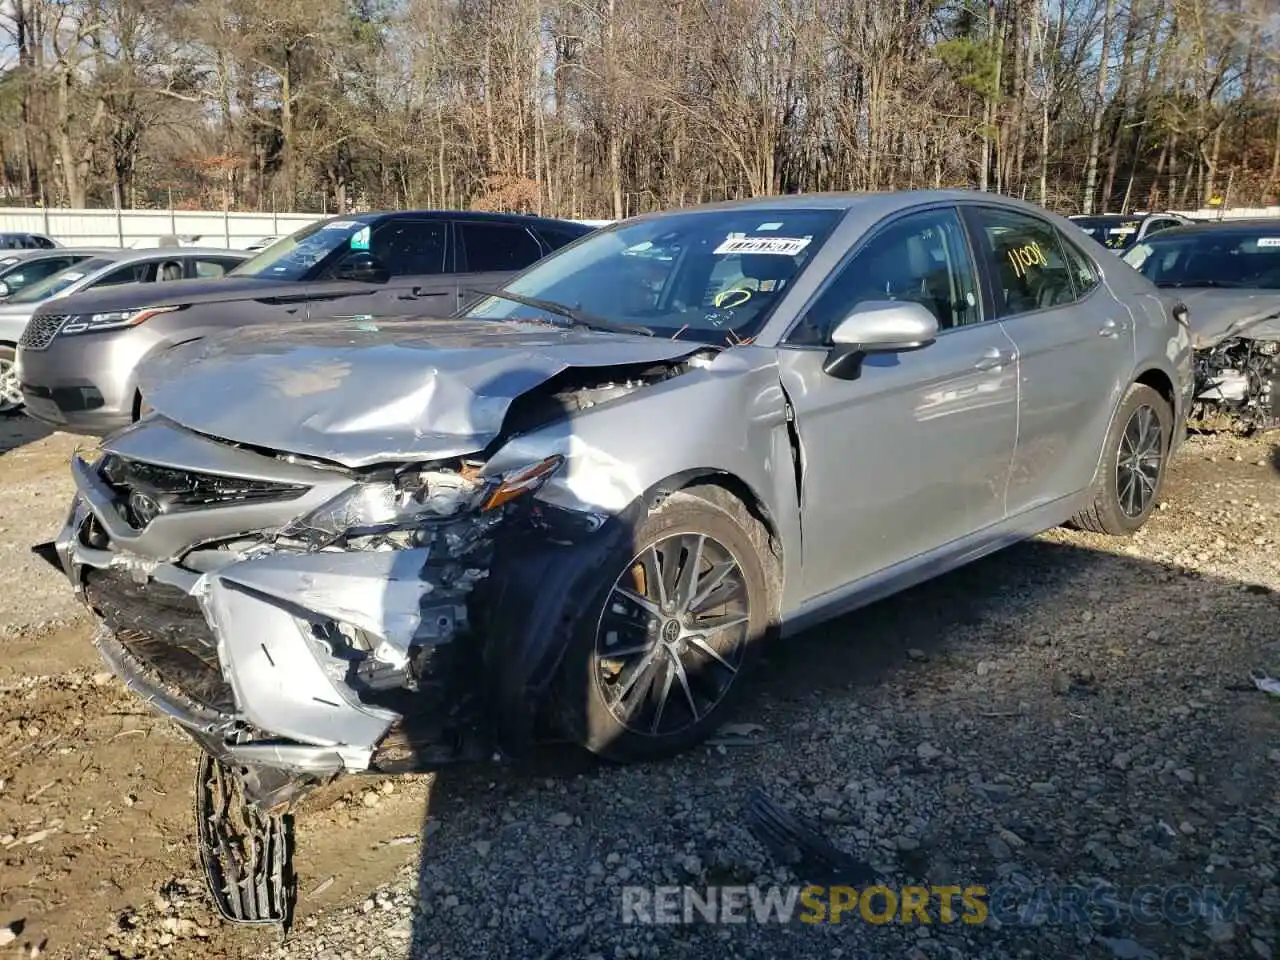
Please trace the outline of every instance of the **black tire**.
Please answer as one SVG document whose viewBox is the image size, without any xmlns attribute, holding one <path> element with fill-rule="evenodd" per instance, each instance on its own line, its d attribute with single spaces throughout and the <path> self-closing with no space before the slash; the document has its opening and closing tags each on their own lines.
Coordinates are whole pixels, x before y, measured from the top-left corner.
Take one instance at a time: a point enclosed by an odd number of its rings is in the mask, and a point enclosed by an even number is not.
<svg viewBox="0 0 1280 960">
<path fill-rule="evenodd" d="M 1136 383 L 1131 385 L 1122 401 L 1108 433 L 1089 505 L 1072 518 L 1071 524 L 1078 529 L 1115 536 L 1129 536 L 1142 527 L 1158 503 L 1165 476 L 1173 430 L 1173 412 L 1168 402 L 1157 391 L 1143 384 Z M 1153 417 L 1155 426 L 1144 428 L 1148 431 L 1158 430 L 1158 458 L 1153 471 L 1144 466 L 1141 477 L 1121 477 L 1121 457 L 1131 460 L 1131 453 L 1138 453 L 1135 442 L 1144 450 L 1145 439 L 1134 440 L 1140 435 L 1151 436 L 1150 432 L 1144 433 L 1143 417 Z M 1140 503 L 1134 490 L 1141 492 Z M 1143 463 L 1149 466 L 1151 461 L 1144 458 Z"/>
<path fill-rule="evenodd" d="M 0 377 L 11 371 L 16 359 L 16 347 L 6 343 L 0 343 Z M 4 394 L 0 392 L 0 416 L 7 416 L 16 414 L 23 410 L 25 404 L 19 400 L 16 404 L 11 400 L 6 400 Z"/>
<path fill-rule="evenodd" d="M 670 494 L 651 510 L 634 535 L 600 570 L 594 598 L 570 629 L 570 642 L 556 684 L 553 708 L 564 734 L 587 750 L 614 763 L 668 758 L 696 745 L 719 727 L 730 713 L 773 620 L 777 578 L 767 533 L 741 502 L 721 489 L 704 487 Z M 696 552 L 703 571 L 731 558 L 738 566 L 721 583 L 734 586 L 732 603 L 700 606 L 722 612 L 715 618 L 727 623 L 738 617 L 744 620 L 715 632 L 714 645 L 720 656 L 716 661 L 702 652 L 712 633 L 697 641 L 662 641 L 674 620 L 653 616 L 613 591 L 623 576 L 639 577 L 642 555 L 661 567 L 649 550 L 678 558 L 672 569 L 681 571 Z M 655 733 L 651 714 L 637 714 L 624 723 L 610 705 L 650 652 L 654 658 L 654 680 L 633 683 L 645 707 L 652 705 L 659 722 Z M 660 710 L 649 699 L 671 673 L 670 693 L 684 695 Z M 650 643 L 649 653 L 636 653 L 606 679 L 603 674 L 626 650 Z M 697 626 L 715 622 L 690 613 L 691 635 L 698 635 Z M 618 650 L 602 657 L 610 636 L 623 639 Z M 676 686 L 681 672 L 670 664 L 673 660 L 681 663 L 688 685 Z M 712 580 L 696 581 L 690 593 L 697 594 Z M 737 594 L 746 595 L 746 613 L 736 603 Z M 643 594 L 655 593 L 645 575 Z M 672 537 L 691 537 L 675 548 Z M 638 578 L 627 585 L 640 595 Z M 709 596 L 719 599 L 719 587 Z"/>
</svg>

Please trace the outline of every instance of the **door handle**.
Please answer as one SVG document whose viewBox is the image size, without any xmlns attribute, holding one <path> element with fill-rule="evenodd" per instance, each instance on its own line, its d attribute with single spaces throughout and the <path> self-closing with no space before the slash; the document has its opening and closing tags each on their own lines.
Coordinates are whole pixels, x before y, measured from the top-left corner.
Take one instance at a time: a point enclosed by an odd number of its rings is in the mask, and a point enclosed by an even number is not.
<svg viewBox="0 0 1280 960">
<path fill-rule="evenodd" d="M 411 300 L 424 297 L 444 296 L 446 291 L 424 291 L 421 286 L 416 286 L 411 289 L 410 293 L 398 295 L 398 299 L 403 300 Z"/>
<path fill-rule="evenodd" d="M 1100 336 L 1114 338 L 1127 329 L 1127 324 L 1118 323 L 1114 320 L 1106 319 L 1098 332 Z"/>
<path fill-rule="evenodd" d="M 975 362 L 974 368 L 983 371 L 999 369 L 1005 364 L 1013 360 L 1013 355 L 992 346 L 984 352 L 980 359 Z"/>
</svg>

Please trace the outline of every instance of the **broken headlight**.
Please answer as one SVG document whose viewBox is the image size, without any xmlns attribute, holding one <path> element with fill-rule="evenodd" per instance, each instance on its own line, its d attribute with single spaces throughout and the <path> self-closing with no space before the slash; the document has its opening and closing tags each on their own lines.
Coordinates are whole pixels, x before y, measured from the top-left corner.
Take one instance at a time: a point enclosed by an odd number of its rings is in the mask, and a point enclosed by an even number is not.
<svg viewBox="0 0 1280 960">
<path fill-rule="evenodd" d="M 439 471 L 405 474 L 393 481 L 357 483 L 313 512 L 290 525 L 284 534 L 320 533 L 334 536 L 364 536 L 412 528 L 428 520 L 448 518 L 471 510 L 483 512 L 497 509 L 539 489 L 564 462 L 563 457 L 555 456 L 525 468 L 509 471 L 498 477 L 469 479 L 457 473 Z"/>
</svg>

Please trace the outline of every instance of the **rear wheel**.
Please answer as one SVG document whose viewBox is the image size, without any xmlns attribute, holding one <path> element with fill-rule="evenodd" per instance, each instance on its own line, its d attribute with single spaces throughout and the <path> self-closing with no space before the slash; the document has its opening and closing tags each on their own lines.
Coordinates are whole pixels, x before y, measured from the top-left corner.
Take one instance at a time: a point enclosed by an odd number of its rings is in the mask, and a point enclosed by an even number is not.
<svg viewBox="0 0 1280 960">
<path fill-rule="evenodd" d="M 15 413 L 23 408 L 24 404 L 16 368 L 16 348 L 8 344 L 0 344 L 0 416 Z"/>
<path fill-rule="evenodd" d="M 1128 390 L 1108 434 L 1101 464 L 1093 486 L 1091 504 L 1073 518 L 1072 524 L 1080 529 L 1118 536 L 1130 535 L 1144 524 L 1156 505 L 1162 488 L 1173 429 L 1173 414 L 1170 405 L 1156 390 L 1136 382 Z"/>
<path fill-rule="evenodd" d="M 589 751 L 614 761 L 650 760 L 674 755 L 700 742 L 723 722 L 755 657 L 770 619 L 770 581 L 760 549 L 762 529 L 739 502 L 725 496 L 723 504 L 678 491 L 659 504 L 600 574 L 598 593 L 572 627 L 572 638 L 556 691 L 557 711 L 567 734 Z"/>
</svg>

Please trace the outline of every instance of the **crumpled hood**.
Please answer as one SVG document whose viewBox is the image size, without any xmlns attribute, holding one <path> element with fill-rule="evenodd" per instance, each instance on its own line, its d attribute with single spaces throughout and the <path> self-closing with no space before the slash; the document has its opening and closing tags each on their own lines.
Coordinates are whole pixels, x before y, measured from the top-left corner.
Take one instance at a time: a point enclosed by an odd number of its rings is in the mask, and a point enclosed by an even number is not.
<svg viewBox="0 0 1280 960">
<path fill-rule="evenodd" d="M 284 282 L 232 276 L 197 278 L 162 282 L 119 284 L 89 289 L 59 298 L 55 301 L 43 301 L 39 313 L 82 314 L 163 305 L 190 305 L 202 303 L 306 295 L 314 285 L 300 282 Z"/>
<path fill-rule="evenodd" d="M 366 323 L 331 321 L 241 328 L 175 348 L 145 363 L 140 370 L 141 389 L 147 403 L 162 415 L 190 429 L 219 438 L 357 467 L 383 462 L 449 458 L 481 450 L 497 436 L 513 399 L 571 367 L 601 367 L 678 360 L 704 348 L 705 344 L 524 323 L 481 320 L 395 320 Z"/>
<path fill-rule="evenodd" d="M 1280 339 L 1280 291 L 1245 289 L 1192 288 L 1188 289 L 1168 289 L 1161 291 L 1182 302 L 1188 307 L 1190 328 L 1194 336 L 1194 348 L 1201 349 L 1213 346 L 1229 336 L 1244 335 L 1256 339 Z"/>
</svg>

